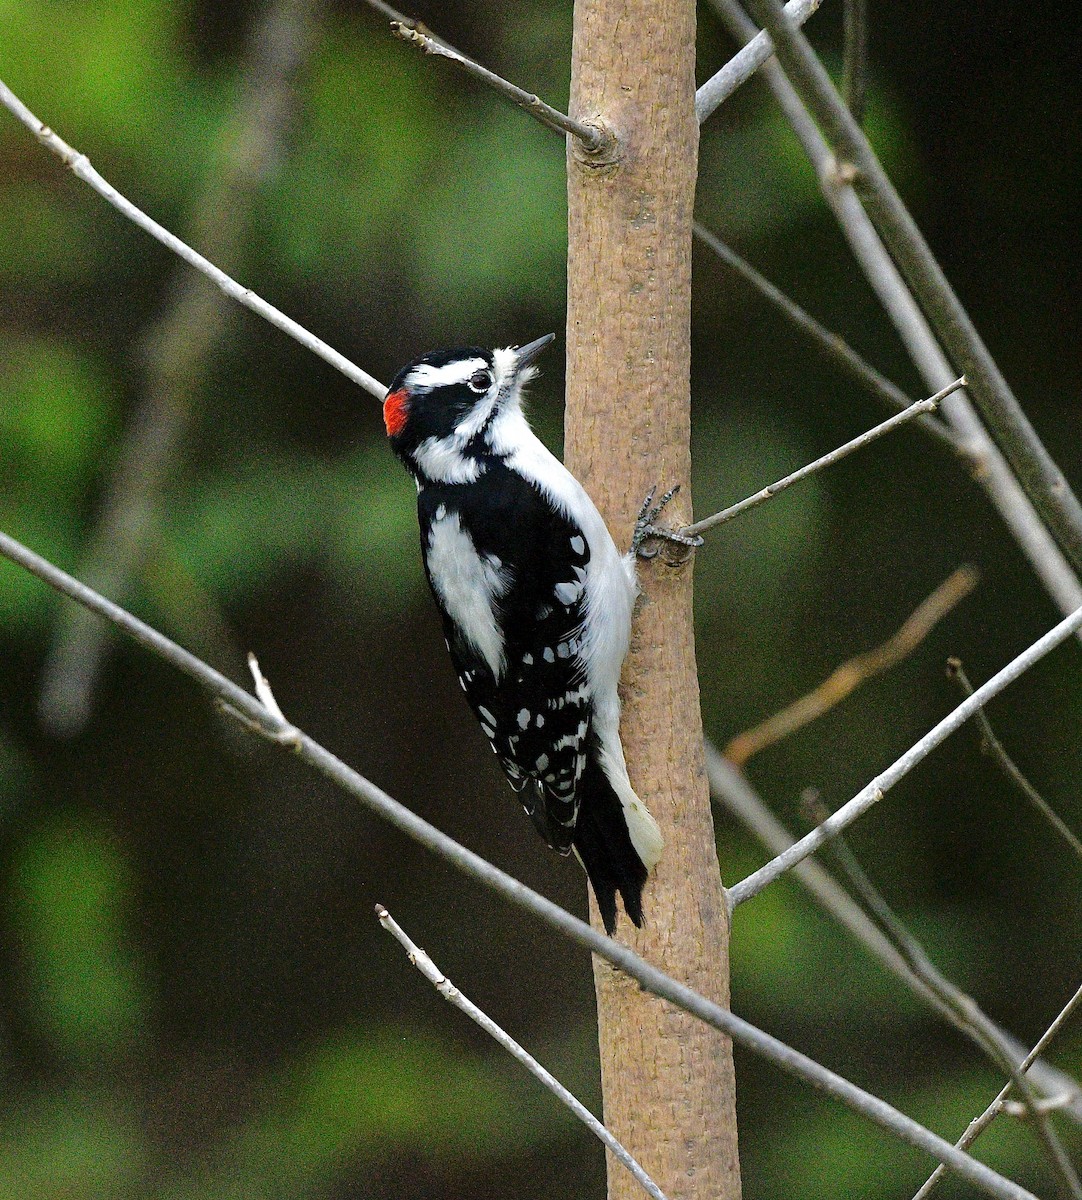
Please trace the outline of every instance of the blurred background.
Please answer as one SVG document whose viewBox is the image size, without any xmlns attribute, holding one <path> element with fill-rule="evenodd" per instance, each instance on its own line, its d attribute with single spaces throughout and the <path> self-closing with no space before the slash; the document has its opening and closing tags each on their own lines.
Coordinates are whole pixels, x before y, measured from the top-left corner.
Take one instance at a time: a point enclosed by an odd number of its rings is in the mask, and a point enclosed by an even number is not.
<svg viewBox="0 0 1082 1200">
<path fill-rule="evenodd" d="M 381 901 L 454 980 L 596 1109 L 600 1098 L 589 958 L 444 866 L 281 753 L 235 730 L 186 679 L 131 644 L 115 644 L 24 572 L 0 562 L 0 1196 L 185 1200 L 279 1197 L 601 1197 L 605 1181 L 601 1146 L 422 981 L 371 915 Z M 378 403 L 276 330 L 229 302 L 70 175 L 5 112 L 0 116 L 0 528 L 87 578 L 242 682 L 244 653 L 255 650 L 288 716 L 407 805 L 572 911 L 586 913 L 582 872 L 547 852 L 526 823 L 458 692 L 419 566 L 412 485 L 385 448 Z M 520 343 L 562 326 L 566 264 L 561 142 L 487 91 L 397 41 L 365 5 L 206 0 L 0 0 L 0 78 L 135 202 L 380 379 L 433 345 Z M 903 664 L 747 765 L 750 779 L 792 830 L 808 828 L 799 797 L 810 786 L 835 808 L 958 702 L 942 666 L 955 653 L 981 682 L 1058 618 L 980 491 L 922 433 L 908 428 L 715 533 L 697 559 L 697 629 L 706 731 L 722 745 L 884 638 L 960 563 L 975 564 L 981 584 Z M 870 132 L 1028 413 L 1077 488 L 1082 481 L 1082 347 L 1078 319 L 1082 137 L 1078 50 L 1048 0 L 871 4 Z M 985 758 L 971 729 L 954 737 L 855 828 L 851 841 L 865 867 L 946 971 L 1026 1043 L 1033 1043 L 1081 980 L 1082 867 Z M 954 1139 L 1002 1082 L 972 1047 L 908 996 L 787 879 L 738 912 L 734 935 L 734 1009 Z M 694 507 L 706 516 L 880 420 L 875 402 L 814 355 L 713 256 L 696 249 Z M 915 396 L 923 391 L 821 202 L 814 178 L 763 85 L 751 82 L 704 127 L 698 215 Z M 907 1197 L 926 1175 L 926 1159 L 741 1052 L 738 1094 L 746 1197 Z M 1069 643 L 992 706 L 997 732 L 1069 825 L 1082 828 L 1079 647 Z M 559 106 L 567 102 L 570 0 L 448 2 L 410 9 L 461 48 Z M 1045 1194 L 1049 1180 L 1026 1132 L 1001 1120 L 981 1145 L 987 1160 Z M 561 446 L 562 353 L 556 348 L 533 390 L 532 419 L 552 448 Z M 718 847 L 728 882 L 761 864 L 765 853 L 719 812 Z M 735 49 L 700 5 L 700 80 Z M 829 62 L 840 63 L 840 5 L 830 0 L 809 27 Z M 1082 1075 L 1082 1025 L 1062 1034 L 1050 1058 Z"/>
</svg>

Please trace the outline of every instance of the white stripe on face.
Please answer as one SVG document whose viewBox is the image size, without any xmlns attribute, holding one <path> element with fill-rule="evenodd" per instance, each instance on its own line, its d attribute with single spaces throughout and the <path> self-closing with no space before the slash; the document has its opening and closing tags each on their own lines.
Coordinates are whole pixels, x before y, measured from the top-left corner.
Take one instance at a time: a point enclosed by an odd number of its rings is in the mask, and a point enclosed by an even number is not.
<svg viewBox="0 0 1082 1200">
<path fill-rule="evenodd" d="M 485 360 L 479 357 L 456 361 L 442 366 L 434 366 L 430 364 L 421 364 L 413 368 L 406 377 L 405 384 L 407 388 L 417 390 L 429 390 L 443 386 L 466 383 L 476 371 L 487 369 L 488 365 Z"/>
</svg>

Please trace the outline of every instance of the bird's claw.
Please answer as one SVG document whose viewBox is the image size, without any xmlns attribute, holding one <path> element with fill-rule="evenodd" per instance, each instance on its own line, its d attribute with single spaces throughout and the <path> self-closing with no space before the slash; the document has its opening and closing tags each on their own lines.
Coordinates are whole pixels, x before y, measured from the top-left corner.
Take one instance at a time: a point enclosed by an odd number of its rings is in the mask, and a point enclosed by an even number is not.
<svg viewBox="0 0 1082 1200">
<path fill-rule="evenodd" d="M 658 539 L 691 549 L 697 548 L 703 544 L 703 538 L 698 536 L 689 536 L 676 531 L 658 527 L 654 523 L 669 503 L 680 490 L 680 485 L 676 484 L 664 494 L 655 505 L 654 500 L 656 487 L 650 489 L 639 511 L 634 530 L 631 547 L 632 553 L 637 557 L 648 560 L 654 558 L 659 552 L 659 548 L 648 550 L 643 548 L 643 543 L 650 539 Z"/>
</svg>

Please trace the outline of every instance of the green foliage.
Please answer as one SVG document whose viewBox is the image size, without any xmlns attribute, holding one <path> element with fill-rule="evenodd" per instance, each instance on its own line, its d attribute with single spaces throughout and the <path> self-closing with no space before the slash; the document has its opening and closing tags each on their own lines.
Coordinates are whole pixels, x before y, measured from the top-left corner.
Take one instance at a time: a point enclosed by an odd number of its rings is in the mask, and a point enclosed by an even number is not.
<svg viewBox="0 0 1082 1200">
<path fill-rule="evenodd" d="M 14 870 L 12 888 L 13 917 L 20 933 L 30 1009 L 35 1023 L 58 1053 L 79 1064 L 98 1064 L 130 1048 L 143 1026 L 146 995 L 129 925 L 132 900 L 129 870 L 113 839 L 83 823 L 60 819 L 39 826 L 24 844 Z"/>
<path fill-rule="evenodd" d="M 83 0 L 76 4 L 53 0 L 38 4 L 17 0 L 0 0 L 0 61 L 10 65 L 6 79 L 38 115 L 101 166 L 105 155 L 116 155 L 137 167 L 144 187 L 157 198 L 178 197 L 190 184 L 190 164 L 198 161 L 209 130 L 219 122 L 225 95 L 198 76 L 184 59 L 183 8 L 166 0 L 142 0 L 135 4 L 106 0 Z M 9 125 L 3 132 L 4 141 L 14 141 L 17 135 Z"/>
<path fill-rule="evenodd" d="M 512 1154 L 544 1143 L 569 1119 L 555 1102 L 550 1103 L 502 1057 L 472 1057 L 431 1036 L 392 1027 L 364 1032 L 347 1032 L 305 1053 L 268 1083 L 265 1091 L 272 1099 L 212 1154 L 208 1169 L 164 1189 L 164 1200 L 281 1200 L 318 1191 L 347 1164 L 360 1162 L 376 1168 L 423 1146 L 426 1158 L 462 1164 L 500 1154 Z"/>
<path fill-rule="evenodd" d="M 308 70 L 308 89 L 303 119 L 288 171 L 280 173 L 263 206 L 277 262 L 303 278 L 318 274 L 324 284 L 355 292 L 358 276 L 362 281 L 370 274 L 373 254 L 378 256 L 391 230 L 405 231 L 402 217 L 412 209 L 413 195 L 433 168 L 433 144 L 448 131 L 440 115 L 437 88 L 427 63 L 399 47 L 388 47 L 380 38 L 358 37 L 356 28 L 339 21 L 329 28 Z"/>
<path fill-rule="evenodd" d="M 4 402 L 0 407 L 0 526 L 61 565 L 71 561 L 86 490 L 102 465 L 102 453 L 116 419 L 115 405 L 102 368 L 80 349 L 57 340 L 43 339 L 10 339 L 0 371 Z M 0 623 L 24 623 L 39 615 L 47 595 L 35 579 L 7 563 L 0 563 Z"/>
<path fill-rule="evenodd" d="M 486 114 L 484 120 L 465 120 L 451 136 L 448 154 L 464 168 L 452 175 L 433 178 L 421 197 L 415 219 L 417 288 L 424 301 L 458 321 L 457 329 L 490 322 L 492 308 L 512 304 L 557 309 L 563 297 L 567 240 L 563 157 L 551 153 L 551 135 L 531 125 L 523 126 L 521 113 L 502 107 Z"/>
<path fill-rule="evenodd" d="M 0 286 L 15 287 L 21 283 L 33 286 L 61 286 L 74 283 L 86 274 L 89 261 L 99 262 L 100 237 L 86 210 L 64 205 L 52 188 L 44 187 L 39 180 L 16 180 L 0 191 L 0 241 L 5 251 L 0 257 Z"/>
<path fill-rule="evenodd" d="M 372 601 L 404 600 L 420 581 L 419 571 L 403 570 L 403 547 L 415 541 L 415 499 L 391 453 L 381 443 L 335 461 L 305 457 L 264 455 L 235 464 L 219 474 L 209 474 L 190 489 L 185 502 L 170 520 L 174 552 L 191 574 L 224 598 L 241 597 L 267 575 L 268 565 L 319 563 L 359 596 Z"/>
<path fill-rule="evenodd" d="M 145 1163 L 145 1145 L 129 1106 L 119 1102 L 106 1091 L 75 1091 L 54 1098 L 29 1100 L 0 1130 L 0 1197 L 4 1200 L 23 1200 L 27 1198 L 120 1198 L 135 1195 Z"/>
</svg>

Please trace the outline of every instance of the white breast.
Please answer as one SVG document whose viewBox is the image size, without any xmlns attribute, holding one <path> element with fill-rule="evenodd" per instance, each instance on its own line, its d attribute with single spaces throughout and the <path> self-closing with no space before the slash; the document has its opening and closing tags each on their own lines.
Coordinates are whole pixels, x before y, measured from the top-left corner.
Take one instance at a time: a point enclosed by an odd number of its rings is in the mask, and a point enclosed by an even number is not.
<svg viewBox="0 0 1082 1200">
<path fill-rule="evenodd" d="M 464 638 L 485 660 L 497 680 L 501 677 L 505 664 L 504 639 L 494 611 L 495 603 L 506 593 L 511 581 L 505 568 L 491 556 L 479 554 L 468 531 L 462 528 L 458 514 L 451 512 L 434 521 L 430 529 L 427 558 L 429 573 L 440 600 Z"/>
</svg>

